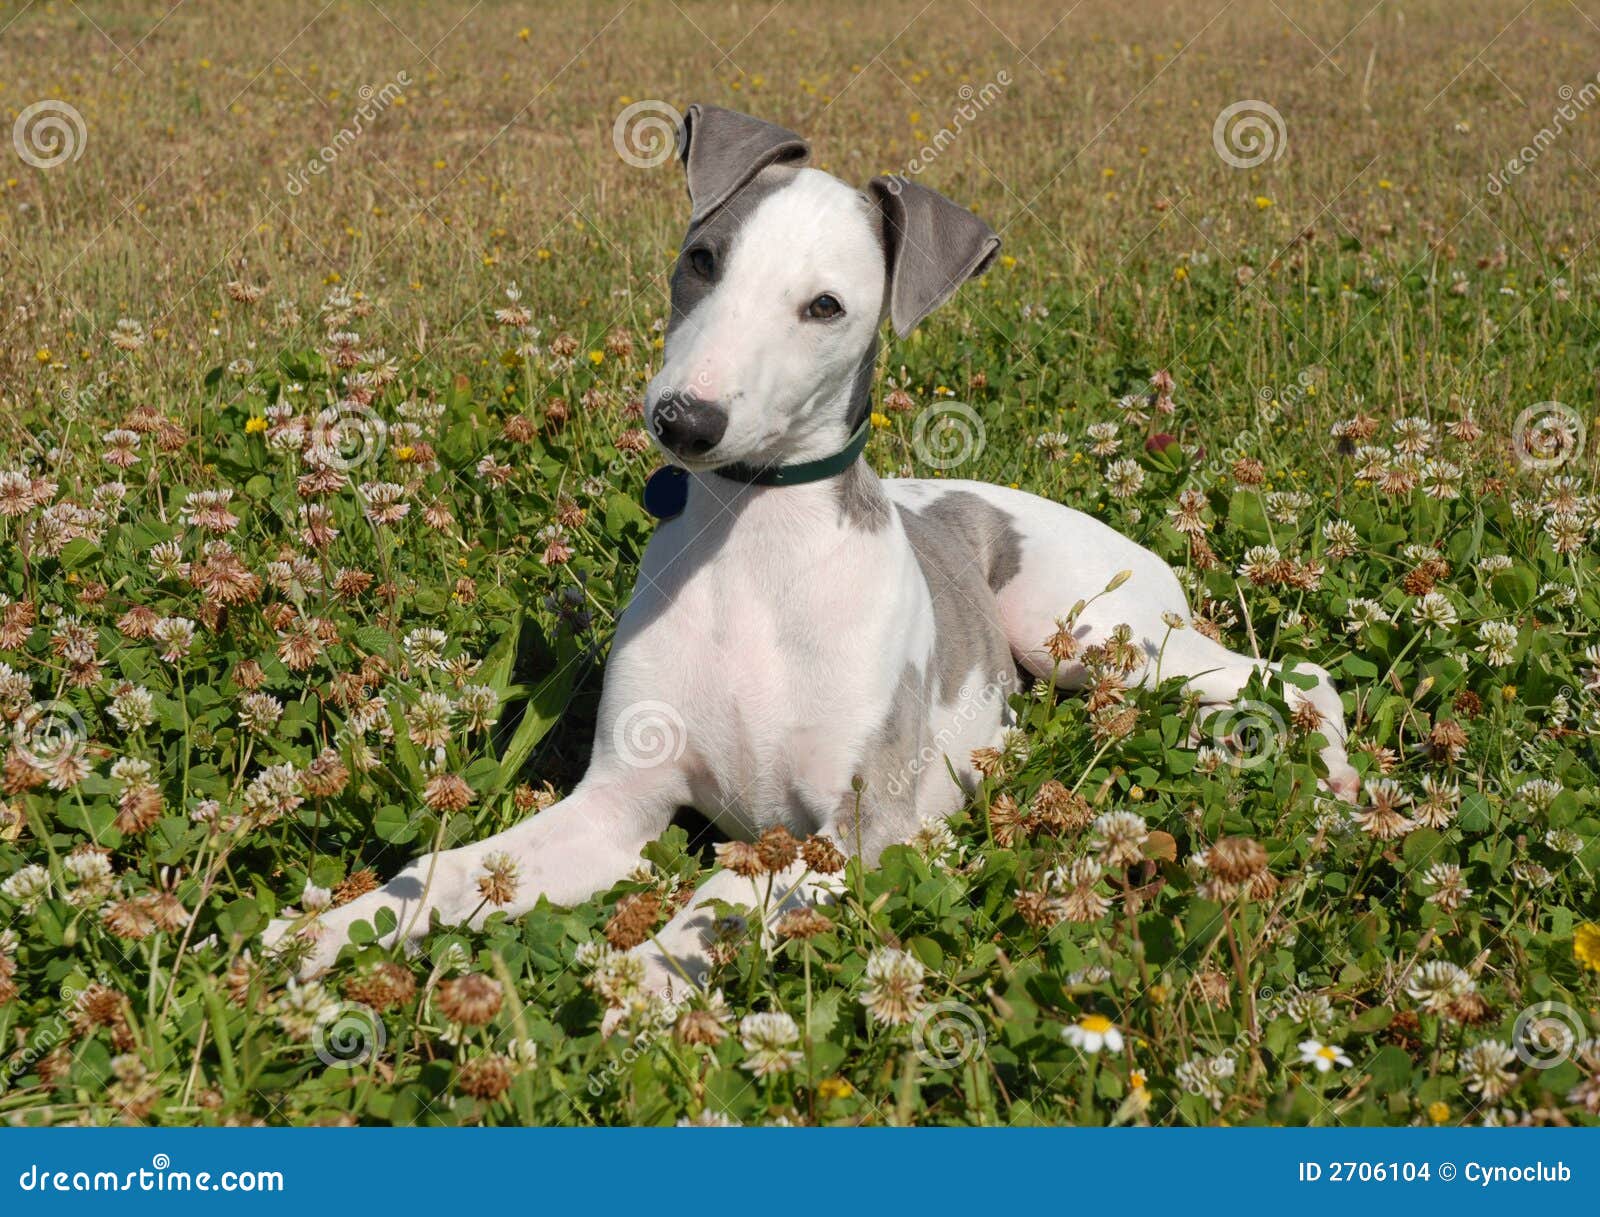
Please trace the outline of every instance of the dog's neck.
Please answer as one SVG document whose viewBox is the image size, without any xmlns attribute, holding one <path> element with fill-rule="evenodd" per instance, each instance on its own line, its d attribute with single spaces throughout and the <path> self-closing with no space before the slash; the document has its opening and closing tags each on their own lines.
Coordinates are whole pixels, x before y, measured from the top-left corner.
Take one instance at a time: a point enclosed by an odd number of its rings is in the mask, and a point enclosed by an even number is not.
<svg viewBox="0 0 1600 1217">
<path fill-rule="evenodd" d="M 709 473 L 692 474 L 686 511 L 692 529 L 725 538 L 732 536 L 755 539 L 780 561 L 811 545 L 834 546 L 844 534 L 881 533 L 893 510 L 878 477 L 864 459 L 859 459 L 834 476 L 799 485 L 765 486 L 738 482 Z"/>
<path fill-rule="evenodd" d="M 740 533 L 768 535 L 776 546 L 791 546 L 803 537 L 824 542 L 840 528 L 877 533 L 883 528 L 892 509 L 877 476 L 864 459 L 857 459 L 841 472 L 801 485 L 761 486 L 721 477 L 714 471 L 692 473 L 687 510 L 700 520 L 700 527 L 713 527 L 719 520 Z M 778 464 L 792 465 L 821 460 L 841 450 L 872 413 L 872 390 L 879 344 L 875 335 L 849 380 L 830 393 L 819 394 L 817 411 L 820 416 L 844 420 L 813 433 L 784 453 Z"/>
</svg>

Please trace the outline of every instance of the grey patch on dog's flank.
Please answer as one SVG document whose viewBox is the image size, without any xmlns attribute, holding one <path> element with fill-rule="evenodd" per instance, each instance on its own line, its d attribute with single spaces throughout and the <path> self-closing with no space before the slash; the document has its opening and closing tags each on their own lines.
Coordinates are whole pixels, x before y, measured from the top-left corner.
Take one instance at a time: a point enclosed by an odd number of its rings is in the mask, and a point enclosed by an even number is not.
<svg viewBox="0 0 1600 1217">
<path fill-rule="evenodd" d="M 691 227 L 685 237 L 670 280 L 670 306 L 669 335 L 721 281 L 720 272 L 742 228 L 763 202 L 795 180 L 800 169 L 792 166 L 774 165 L 764 169 L 701 224 Z M 713 256 L 716 272 L 710 280 L 697 274 L 683 255 L 693 248 L 706 248 Z"/>
<path fill-rule="evenodd" d="M 863 461 L 859 460 L 834 481 L 841 516 L 853 528 L 870 533 L 880 532 L 889 525 L 891 505 L 877 477 Z"/>
<path fill-rule="evenodd" d="M 919 778 L 916 759 L 927 740 L 928 725 L 926 708 L 931 699 L 927 676 L 914 663 L 905 664 L 883 721 L 869 736 L 858 773 L 863 788 L 860 793 L 848 788 L 840 797 L 833 819 L 833 830 L 853 851 L 857 838 L 867 841 L 866 821 L 913 822 Z M 857 823 L 857 797 L 862 824 Z"/>
<path fill-rule="evenodd" d="M 997 594 L 1021 571 L 1022 539 L 1008 515 L 977 495 L 964 491 L 952 491 L 915 510 L 897 503 L 904 526 L 926 580 L 933 603 L 936 636 L 933 655 L 939 700 L 948 703 L 956 700 L 962 681 L 977 669 L 987 679 L 1014 670 L 1010 648 L 999 621 Z"/>
</svg>

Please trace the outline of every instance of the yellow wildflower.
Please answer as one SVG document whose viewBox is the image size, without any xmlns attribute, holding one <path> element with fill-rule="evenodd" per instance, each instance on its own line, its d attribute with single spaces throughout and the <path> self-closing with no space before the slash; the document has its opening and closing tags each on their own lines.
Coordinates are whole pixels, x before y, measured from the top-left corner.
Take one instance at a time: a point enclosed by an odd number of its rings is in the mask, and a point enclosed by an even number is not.
<svg viewBox="0 0 1600 1217">
<path fill-rule="evenodd" d="M 840 1076 L 835 1076 L 823 1080 L 818 1084 L 817 1091 L 819 1096 L 825 1099 L 840 1099 L 845 1098 L 854 1093 L 852 1084 L 846 1079 Z"/>
<path fill-rule="evenodd" d="M 1573 942 L 1574 957 L 1585 968 L 1600 972 L 1600 923 L 1582 923 L 1575 928 Z"/>
</svg>

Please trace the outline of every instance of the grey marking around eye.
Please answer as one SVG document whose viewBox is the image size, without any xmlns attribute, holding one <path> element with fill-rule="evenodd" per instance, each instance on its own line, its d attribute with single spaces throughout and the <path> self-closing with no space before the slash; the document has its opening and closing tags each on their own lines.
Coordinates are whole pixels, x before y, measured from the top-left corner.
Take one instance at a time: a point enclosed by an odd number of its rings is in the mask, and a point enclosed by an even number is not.
<svg viewBox="0 0 1600 1217">
<path fill-rule="evenodd" d="M 799 170 L 792 166 L 774 165 L 763 170 L 701 224 L 691 227 L 685 237 L 670 282 L 671 312 L 668 335 L 719 285 L 721 270 L 743 227 L 763 202 L 795 181 Z M 716 262 L 716 271 L 710 280 L 698 275 L 682 255 L 683 251 L 702 246 L 709 250 Z"/>
</svg>

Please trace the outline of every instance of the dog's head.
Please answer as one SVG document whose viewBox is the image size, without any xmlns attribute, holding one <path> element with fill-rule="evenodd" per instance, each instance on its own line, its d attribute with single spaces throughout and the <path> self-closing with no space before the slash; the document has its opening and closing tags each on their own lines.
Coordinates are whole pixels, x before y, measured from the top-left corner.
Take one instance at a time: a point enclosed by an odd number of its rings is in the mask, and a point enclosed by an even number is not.
<svg viewBox="0 0 1600 1217">
<path fill-rule="evenodd" d="M 986 223 L 937 193 L 898 177 L 876 177 L 864 192 L 803 163 L 810 152 L 804 139 L 778 126 L 717 107 L 695 105 L 686 112 L 679 143 L 693 211 L 671 282 L 671 313 L 661 370 L 649 384 L 646 406 L 648 428 L 672 459 L 694 470 L 736 463 L 771 465 L 821 458 L 841 449 L 866 412 L 881 322 L 887 317 L 902 337 L 994 258 L 1000 240 Z"/>
</svg>

